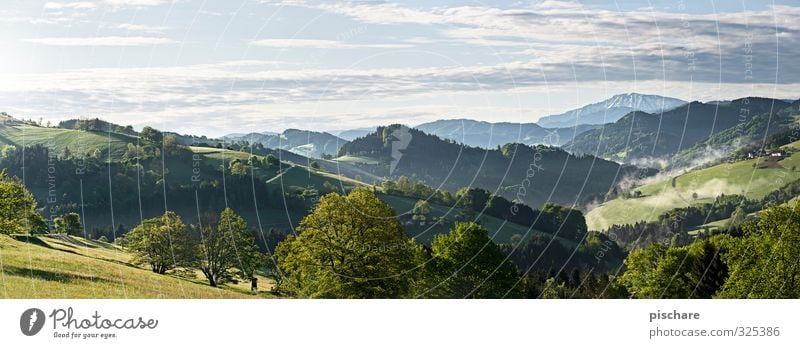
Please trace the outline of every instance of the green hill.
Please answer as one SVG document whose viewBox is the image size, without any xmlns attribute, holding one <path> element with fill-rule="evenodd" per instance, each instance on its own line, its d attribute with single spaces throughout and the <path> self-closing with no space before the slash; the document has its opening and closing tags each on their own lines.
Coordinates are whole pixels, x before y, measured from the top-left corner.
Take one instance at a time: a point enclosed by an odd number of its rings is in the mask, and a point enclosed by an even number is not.
<svg viewBox="0 0 800 348">
<path fill-rule="evenodd" d="M 711 203 L 719 195 L 739 194 L 751 199 L 760 199 L 769 193 L 780 188 L 784 185 L 800 178 L 800 155 L 796 152 L 789 157 L 778 161 L 768 161 L 766 157 L 721 164 L 664 179 L 628 190 L 631 192 L 640 191 L 640 197 L 630 198 L 619 197 L 604 203 L 586 213 L 587 224 L 590 230 L 603 230 L 614 224 L 629 224 L 641 221 L 656 221 L 660 214 L 675 208 L 685 207 L 700 203 Z M 784 146 L 784 148 L 800 148 L 800 142 Z"/>
<path fill-rule="evenodd" d="M 709 103 L 693 102 L 659 114 L 650 114 L 639 112 L 630 113 L 614 123 L 607 124 L 600 128 L 579 134 L 573 141 L 563 147 L 573 153 L 592 154 L 604 158 L 629 163 L 656 158 L 664 158 L 691 147 L 713 135 L 747 121 L 758 115 L 765 114 L 773 115 L 791 104 L 781 100 L 762 98 L 744 98 L 725 103 Z"/>
<path fill-rule="evenodd" d="M 463 187 L 476 187 L 486 189 L 510 200 L 517 200 L 533 207 L 539 207 L 548 201 L 568 206 L 579 205 L 596 197 L 604 195 L 624 177 L 632 175 L 648 176 L 654 174 L 655 170 L 643 170 L 590 156 L 575 156 L 557 147 L 507 144 L 499 148 L 490 150 L 467 146 L 413 129 L 398 125 L 379 127 L 376 132 L 343 145 L 339 155 L 343 161 L 375 176 L 395 179 L 404 176 L 431 186 L 453 192 Z"/>
<path fill-rule="evenodd" d="M 800 106 L 800 99 L 787 107 L 772 113 L 765 113 L 759 114 L 744 122 L 715 134 L 676 154 L 670 159 L 672 168 L 688 167 L 719 159 L 734 158 L 745 158 L 747 151 L 759 150 L 765 147 L 773 147 L 772 140 L 767 140 L 766 144 L 764 139 L 773 139 L 781 133 L 791 134 L 798 125 L 798 106 Z"/>
<path fill-rule="evenodd" d="M 7 121 L 0 124 L 0 144 L 11 145 L 18 147 L 40 145 L 47 147 L 55 154 L 63 154 L 68 147 L 71 152 L 77 154 L 85 154 L 96 149 L 100 151 L 101 158 L 107 158 L 109 154 L 107 149 L 111 149 L 112 160 L 121 158 L 127 148 L 127 143 L 136 143 L 136 138 L 118 133 L 113 133 L 42 127 L 36 126 L 14 121 Z"/>
<path fill-rule="evenodd" d="M 51 235 L 33 236 L 19 235 L 11 236 L 0 234 L 0 260 L 2 260 L 0 283 L 0 298 L 161 298 L 165 299 L 182 298 L 250 298 L 255 297 L 243 287 L 233 285 L 216 288 L 201 284 L 203 279 L 182 278 L 175 275 L 160 275 L 130 264 L 131 256 L 121 248 L 114 245 L 66 235 Z"/>
</svg>

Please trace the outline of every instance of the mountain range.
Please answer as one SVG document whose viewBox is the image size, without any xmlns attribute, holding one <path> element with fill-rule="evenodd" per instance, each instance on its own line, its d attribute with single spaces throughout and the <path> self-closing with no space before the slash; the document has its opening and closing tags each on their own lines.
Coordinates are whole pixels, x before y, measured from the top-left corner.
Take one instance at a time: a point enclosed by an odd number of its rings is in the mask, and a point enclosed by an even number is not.
<svg viewBox="0 0 800 348">
<path fill-rule="evenodd" d="M 654 169 L 641 172 L 637 168 L 590 156 L 575 156 L 557 147 L 541 145 L 530 146 L 518 143 L 505 144 L 500 149 L 485 149 L 458 144 L 418 130 L 400 125 L 384 127 L 378 127 L 376 131 L 343 145 L 339 153 L 339 160 L 356 166 L 379 177 L 395 179 L 404 176 L 438 188 L 453 191 L 463 187 L 480 187 L 494 192 L 510 200 L 517 200 L 537 208 L 546 202 L 554 202 L 570 206 L 603 196 L 621 180 L 630 175 L 638 175 L 644 177 L 655 174 Z"/>
<path fill-rule="evenodd" d="M 465 119 L 453 119 L 451 120 L 440 120 L 423 124 L 413 127 L 424 132 L 471 146 L 485 148 L 493 148 L 510 143 L 520 143 L 528 145 L 544 144 L 556 146 L 562 145 L 572 140 L 575 136 L 584 132 L 599 127 L 595 125 L 581 125 L 565 128 L 545 128 L 535 123 L 514 123 L 502 122 L 494 123 Z"/>
<path fill-rule="evenodd" d="M 628 163 L 670 156 L 692 147 L 699 142 L 725 130 L 751 120 L 758 115 L 767 114 L 767 118 L 790 105 L 782 100 L 754 97 L 737 99 L 726 103 L 712 103 L 693 102 L 662 113 L 631 112 L 616 122 L 577 135 L 573 141 L 562 146 L 568 151 L 578 154 L 589 154 L 608 159 Z"/>
<path fill-rule="evenodd" d="M 687 102 L 679 99 L 655 95 L 632 93 L 614 95 L 608 99 L 559 114 L 540 118 L 536 123 L 540 126 L 550 128 L 559 128 L 574 127 L 578 125 L 598 125 L 615 122 L 624 116 L 634 111 L 639 111 L 647 113 L 658 113 L 672 109 L 687 103 Z"/>
</svg>

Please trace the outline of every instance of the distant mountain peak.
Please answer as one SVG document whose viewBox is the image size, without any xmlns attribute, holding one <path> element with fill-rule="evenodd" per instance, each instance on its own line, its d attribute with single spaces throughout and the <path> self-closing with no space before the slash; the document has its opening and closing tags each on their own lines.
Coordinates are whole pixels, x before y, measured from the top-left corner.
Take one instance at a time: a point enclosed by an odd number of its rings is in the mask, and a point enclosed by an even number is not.
<svg viewBox="0 0 800 348">
<path fill-rule="evenodd" d="M 540 126 L 553 128 L 562 127 L 571 127 L 577 125 L 596 125 L 615 122 L 631 111 L 640 111 L 648 113 L 658 113 L 676 108 L 688 102 L 678 99 L 664 96 L 634 93 L 624 93 L 615 95 L 605 100 L 587 105 L 583 107 L 565 112 L 565 113 L 543 117 L 537 122 Z"/>
</svg>

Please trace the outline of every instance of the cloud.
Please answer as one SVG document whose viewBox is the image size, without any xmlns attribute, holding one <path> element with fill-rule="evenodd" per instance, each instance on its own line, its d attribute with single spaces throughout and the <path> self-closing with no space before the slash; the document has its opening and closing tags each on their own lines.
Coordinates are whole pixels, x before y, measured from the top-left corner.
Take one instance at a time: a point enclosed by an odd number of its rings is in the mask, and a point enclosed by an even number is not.
<svg viewBox="0 0 800 348">
<path fill-rule="evenodd" d="M 7 105 L 6 112 L 62 119 L 72 115 L 98 116 L 122 123 L 151 124 L 199 134 L 215 135 L 248 128 L 262 129 L 267 125 L 278 128 L 290 127 L 307 128 L 324 125 L 341 128 L 371 126 L 400 119 L 406 122 L 420 123 L 446 117 L 466 117 L 485 120 L 534 121 L 535 116 L 558 110 L 538 110 L 547 96 L 599 89 L 612 93 L 635 90 L 640 92 L 657 93 L 688 99 L 726 99 L 751 94 L 796 98 L 800 84 L 755 84 L 750 91 L 737 84 L 671 82 L 659 79 L 630 81 L 595 81 L 558 83 L 537 78 L 538 72 L 523 62 L 476 67 L 448 67 L 400 69 L 388 68 L 318 69 L 272 61 L 240 61 L 223 63 L 165 67 L 86 69 L 43 74 L 1 75 L 4 84 L 0 85 L 0 105 Z M 530 107 L 494 101 L 503 95 L 530 101 Z"/>
<path fill-rule="evenodd" d="M 303 4 L 308 7 L 351 18 L 365 23 L 383 25 L 419 25 L 434 28 L 441 34 L 440 40 L 499 53 L 502 59 L 518 60 L 524 57 L 545 67 L 545 71 L 575 71 L 573 76 L 578 79 L 642 79 L 661 78 L 685 81 L 747 82 L 753 78 L 758 82 L 791 83 L 800 81 L 800 70 L 790 67 L 791 62 L 800 60 L 800 22 L 795 20 L 800 14 L 800 6 L 773 6 L 761 11 L 700 14 L 680 11 L 662 12 L 652 9 L 642 9 L 631 11 L 614 11 L 563 1 L 542 1 L 527 7 L 505 9 L 483 6 L 436 7 L 429 9 L 420 9 L 385 3 Z"/>
<path fill-rule="evenodd" d="M 140 7 L 159 6 L 171 2 L 171 0 L 103 0 L 104 3 L 114 6 L 119 7 Z"/>
<path fill-rule="evenodd" d="M 50 10 L 77 9 L 78 10 L 94 9 L 96 6 L 96 4 L 91 2 L 70 2 L 66 3 L 56 2 L 46 2 L 43 9 Z"/>
<path fill-rule="evenodd" d="M 89 46 L 93 47 L 98 46 L 118 47 L 133 46 L 139 46 L 158 45 L 175 43 L 176 41 L 167 38 L 155 37 L 149 37 L 133 36 L 129 37 L 119 36 L 107 36 L 103 37 L 60 37 L 42 38 L 26 39 L 22 41 L 43 45 L 52 46 Z"/>
<path fill-rule="evenodd" d="M 385 49 L 414 47 L 414 45 L 406 44 L 357 44 L 347 43 L 331 40 L 305 39 L 263 39 L 249 42 L 251 45 L 276 48 L 282 48 L 286 49 L 295 48 L 335 49 L 369 48 L 381 48 Z"/>
<path fill-rule="evenodd" d="M 124 24 L 119 24 L 115 26 L 118 29 L 133 32 L 149 33 L 152 34 L 161 33 L 169 29 L 169 28 L 165 26 L 153 25 L 142 25 L 138 24 L 122 23 Z"/>
</svg>

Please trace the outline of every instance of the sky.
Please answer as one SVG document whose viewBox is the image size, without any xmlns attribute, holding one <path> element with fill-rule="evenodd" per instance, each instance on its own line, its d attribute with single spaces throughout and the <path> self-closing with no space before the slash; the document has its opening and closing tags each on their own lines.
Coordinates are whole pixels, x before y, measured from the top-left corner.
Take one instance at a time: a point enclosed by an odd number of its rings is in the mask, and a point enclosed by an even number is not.
<svg viewBox="0 0 800 348">
<path fill-rule="evenodd" d="M 496 122 L 535 122 L 538 118 L 595 102 L 619 93 L 637 92 L 704 101 L 756 96 L 791 99 L 800 98 L 800 1 L 709 1 L 697 0 L 643 1 L 465 1 L 343 2 L 298 0 L 270 1 L 111 0 L 71 1 L 2 0 L 0 10 L 0 110 L 18 117 L 52 121 L 91 116 L 138 128 L 148 125 L 161 129 L 210 136 L 256 131 L 281 131 L 288 128 L 331 131 L 398 123 L 413 125 L 439 119 L 466 118 Z"/>
</svg>

